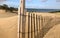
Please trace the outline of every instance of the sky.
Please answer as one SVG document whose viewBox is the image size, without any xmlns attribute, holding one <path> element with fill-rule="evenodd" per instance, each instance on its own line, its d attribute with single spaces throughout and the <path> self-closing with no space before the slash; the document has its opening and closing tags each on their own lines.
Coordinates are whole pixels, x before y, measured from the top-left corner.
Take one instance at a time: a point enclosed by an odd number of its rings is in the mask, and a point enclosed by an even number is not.
<svg viewBox="0 0 60 38">
<path fill-rule="evenodd" d="M 45 9 L 60 9 L 60 0 L 25 0 L 25 7 L 28 8 L 36 8 L 39 9 L 37 8 L 42 9 L 40 8 Z M 0 2 L 0 4 L 6 4 L 13 7 L 19 7 L 20 3 L 20 0 L 7 0 L 3 2 Z"/>
<path fill-rule="evenodd" d="M 15 8 L 19 7 L 19 4 L 20 0 L 8 0 L 0 2 L 0 5 L 5 4 L 6 4 L 10 7 L 17 7 Z"/>
</svg>

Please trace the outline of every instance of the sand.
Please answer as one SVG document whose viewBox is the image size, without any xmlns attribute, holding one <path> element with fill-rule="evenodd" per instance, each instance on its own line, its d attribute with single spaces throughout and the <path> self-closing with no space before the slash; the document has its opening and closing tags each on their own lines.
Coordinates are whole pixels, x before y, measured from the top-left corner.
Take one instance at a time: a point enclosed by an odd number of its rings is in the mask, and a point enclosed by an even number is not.
<svg viewBox="0 0 60 38">
<path fill-rule="evenodd" d="M 60 24 L 56 25 L 48 31 L 48 33 L 43 37 L 46 38 L 60 38 Z"/>
<path fill-rule="evenodd" d="M 1 11 L 2 13 L 0 13 L 0 38 L 17 38 L 17 33 L 18 21 L 18 15 L 14 13 L 11 13 L 7 12 L 7 13 L 3 11 Z M 3 13 L 3 12 L 4 12 L 5 13 Z"/>
<path fill-rule="evenodd" d="M 14 13 L 5 12 L 4 10 L 0 10 L 1 14 L 0 12 L 0 38 L 18 38 L 18 34 L 17 36 L 18 32 L 18 27 L 17 29 L 18 25 L 18 15 Z M 50 29 L 46 35 L 45 34 L 44 38 L 60 38 L 60 33 L 59 28 L 60 30 L 60 24 L 57 25 Z M 60 17 L 60 15 L 58 14 L 45 13 L 35 13 L 38 15 L 47 16 L 51 16 L 52 18 L 56 17 Z"/>
</svg>

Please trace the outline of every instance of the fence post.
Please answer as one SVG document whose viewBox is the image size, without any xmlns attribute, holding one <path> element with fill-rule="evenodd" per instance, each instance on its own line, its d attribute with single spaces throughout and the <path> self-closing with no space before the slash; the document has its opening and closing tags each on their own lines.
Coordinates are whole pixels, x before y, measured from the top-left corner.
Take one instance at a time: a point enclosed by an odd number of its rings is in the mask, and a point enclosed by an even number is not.
<svg viewBox="0 0 60 38">
<path fill-rule="evenodd" d="M 28 38 L 31 38 L 31 16 L 29 12 L 28 15 Z"/>
</svg>

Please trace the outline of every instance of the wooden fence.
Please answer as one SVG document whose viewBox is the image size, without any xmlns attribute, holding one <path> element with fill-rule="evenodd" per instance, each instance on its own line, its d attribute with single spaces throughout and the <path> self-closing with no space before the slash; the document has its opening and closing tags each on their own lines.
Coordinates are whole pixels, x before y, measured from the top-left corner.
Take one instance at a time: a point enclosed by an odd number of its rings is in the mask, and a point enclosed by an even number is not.
<svg viewBox="0 0 60 38">
<path fill-rule="evenodd" d="M 19 29 L 20 31 L 19 31 L 19 38 L 43 38 L 46 33 L 53 25 L 55 25 L 56 23 L 54 23 L 56 19 L 55 20 L 53 20 L 54 18 L 51 18 L 52 17 L 46 16 L 46 17 L 44 17 L 40 15 L 38 15 L 34 13 L 25 13 L 25 14 L 20 14 L 20 23 L 19 24 L 20 24 Z M 52 24 L 51 26 L 50 24 Z M 49 28 L 47 29 L 47 28 Z M 49 23 L 50 23 L 50 24 Z M 49 25 L 50 25 L 50 26 Z M 46 31 L 45 31 L 46 30 Z"/>
</svg>

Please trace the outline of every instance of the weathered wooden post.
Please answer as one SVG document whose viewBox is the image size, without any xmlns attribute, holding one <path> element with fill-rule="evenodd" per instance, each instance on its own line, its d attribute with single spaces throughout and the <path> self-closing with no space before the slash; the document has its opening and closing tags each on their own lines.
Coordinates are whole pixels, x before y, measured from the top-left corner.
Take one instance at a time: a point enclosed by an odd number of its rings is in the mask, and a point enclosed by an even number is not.
<svg viewBox="0 0 60 38">
<path fill-rule="evenodd" d="M 25 29 L 25 18 L 26 20 L 25 15 L 25 0 L 20 0 L 20 8 L 19 6 L 20 10 L 19 9 L 20 14 L 19 25 L 19 38 L 25 38 L 25 33 L 24 35 Z"/>
<path fill-rule="evenodd" d="M 21 11 L 19 12 L 24 13 L 25 7 L 25 0 L 20 0 L 20 9 Z"/>
</svg>

